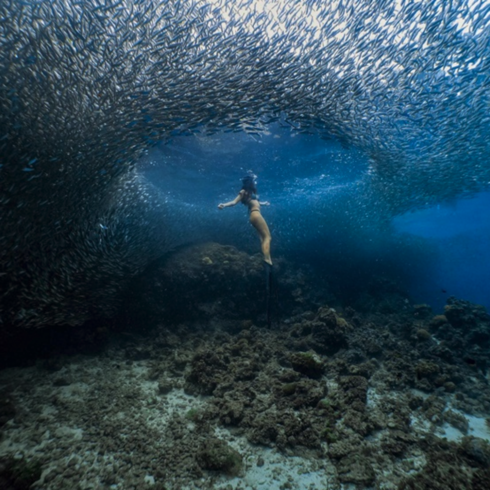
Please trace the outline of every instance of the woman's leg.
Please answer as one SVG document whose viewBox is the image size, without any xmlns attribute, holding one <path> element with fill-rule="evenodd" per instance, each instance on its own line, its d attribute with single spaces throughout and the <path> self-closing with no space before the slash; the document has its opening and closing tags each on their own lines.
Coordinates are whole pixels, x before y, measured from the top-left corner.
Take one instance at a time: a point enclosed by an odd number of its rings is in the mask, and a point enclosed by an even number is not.
<svg viewBox="0 0 490 490">
<path fill-rule="evenodd" d="M 272 265 L 272 261 L 270 253 L 270 249 L 271 235 L 268 226 L 266 222 L 259 211 L 253 211 L 250 215 L 250 222 L 258 232 L 261 242 L 261 247 L 265 262 Z"/>
</svg>

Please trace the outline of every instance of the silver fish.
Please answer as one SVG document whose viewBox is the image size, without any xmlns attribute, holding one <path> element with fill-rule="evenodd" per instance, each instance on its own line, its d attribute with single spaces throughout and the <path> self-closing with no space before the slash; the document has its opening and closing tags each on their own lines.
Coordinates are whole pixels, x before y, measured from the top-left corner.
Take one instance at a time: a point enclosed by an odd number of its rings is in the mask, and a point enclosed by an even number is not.
<svg viewBox="0 0 490 490">
<path fill-rule="evenodd" d="M 252 0 L 225 1 L 171 0 L 49 0 L 30 2 L 7 0 L 0 2 L 0 269 L 8 282 L 8 299 L 0 292 L 0 315 L 4 323 L 27 326 L 61 323 L 81 323 L 94 313 L 105 315 L 115 310 L 122 277 L 136 274 L 171 241 L 147 215 L 153 213 L 166 220 L 156 195 L 132 170 L 139 156 L 157 141 L 170 138 L 174 132 L 246 131 L 255 136 L 265 130 L 262 121 L 278 121 L 283 113 L 299 132 L 315 130 L 326 138 L 333 135 L 377 161 L 365 190 L 376 202 L 384 195 L 387 209 L 397 212 L 484 187 L 490 178 L 489 153 L 488 121 L 490 66 L 490 7 L 488 2 L 475 2 L 472 11 L 464 0 L 438 1 L 341 0 L 333 3 L 320 0 L 269 1 L 265 10 Z M 424 179 L 434 183 L 429 194 Z M 127 223 L 131 222 L 135 233 L 128 234 Z M 22 273 L 18 263 L 28 264 Z M 140 196 L 147 191 L 146 203 Z"/>
</svg>

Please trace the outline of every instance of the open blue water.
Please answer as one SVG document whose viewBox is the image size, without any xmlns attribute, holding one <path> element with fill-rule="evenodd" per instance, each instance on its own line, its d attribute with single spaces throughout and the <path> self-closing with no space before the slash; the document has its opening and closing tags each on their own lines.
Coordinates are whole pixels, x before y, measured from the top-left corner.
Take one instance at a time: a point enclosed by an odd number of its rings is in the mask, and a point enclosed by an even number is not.
<svg viewBox="0 0 490 490">
<path fill-rule="evenodd" d="M 425 273 L 421 272 L 420 281 L 412 284 L 411 291 L 415 298 L 440 308 L 448 294 L 484 305 L 488 310 L 490 306 L 490 218 L 489 214 L 490 204 L 490 191 L 479 194 L 471 199 L 460 199 L 448 204 L 443 204 L 424 210 L 394 218 L 395 229 L 401 233 L 407 233 L 421 237 L 436 250 L 433 268 Z"/>
</svg>

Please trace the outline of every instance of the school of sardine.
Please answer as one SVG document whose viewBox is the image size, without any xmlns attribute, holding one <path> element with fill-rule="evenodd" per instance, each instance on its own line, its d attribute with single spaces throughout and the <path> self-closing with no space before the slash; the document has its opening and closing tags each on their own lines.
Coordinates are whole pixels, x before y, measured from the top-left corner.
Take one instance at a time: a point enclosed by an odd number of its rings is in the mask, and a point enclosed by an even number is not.
<svg viewBox="0 0 490 490">
<path fill-rule="evenodd" d="M 261 132 L 271 121 L 286 120 L 296 129 L 335 138 L 364 152 L 372 165 L 366 190 L 396 213 L 485 188 L 490 181 L 490 2 L 483 0 L 143 0 L 1 0 L 0 5 L 0 321 L 3 329 L 12 326 L 36 327 L 51 324 L 79 324 L 92 317 L 113 313 L 121 287 L 169 244 L 165 235 L 165 207 L 133 169 L 136 161 L 150 147 L 176 133 L 231 131 Z"/>
</svg>

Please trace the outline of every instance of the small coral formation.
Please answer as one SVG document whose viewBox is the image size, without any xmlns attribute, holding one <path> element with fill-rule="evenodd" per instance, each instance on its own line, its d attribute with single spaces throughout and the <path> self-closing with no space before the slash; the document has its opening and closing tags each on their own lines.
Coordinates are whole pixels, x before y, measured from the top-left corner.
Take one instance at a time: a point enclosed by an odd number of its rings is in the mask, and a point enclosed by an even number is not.
<svg viewBox="0 0 490 490">
<path fill-rule="evenodd" d="M 315 351 L 320 354 L 330 355 L 334 354 L 340 350 L 348 347 L 347 337 L 352 327 L 348 324 L 346 320 L 338 315 L 333 308 L 327 307 L 321 307 L 311 320 L 308 314 L 301 322 L 294 325 L 292 336 L 294 338 L 300 339 L 296 344 L 297 346 L 306 345 Z"/>
<path fill-rule="evenodd" d="M 425 360 L 422 360 L 416 364 L 415 368 L 415 372 L 418 379 L 426 378 L 429 379 L 433 379 L 440 373 L 440 369 L 438 365 L 433 362 Z"/>
<path fill-rule="evenodd" d="M 375 473 L 373 467 L 366 458 L 360 458 L 358 454 L 350 454 L 340 460 L 337 466 L 338 477 L 340 482 L 344 483 L 348 483 L 364 487 L 372 485 L 375 479 Z"/>
<path fill-rule="evenodd" d="M 226 442 L 215 438 L 209 438 L 202 443 L 197 453 L 197 461 L 200 467 L 205 470 L 218 471 L 223 472 L 231 476 L 237 476 L 242 472 L 243 466 L 243 459 L 239 452 L 230 447 Z"/>
<path fill-rule="evenodd" d="M 301 352 L 292 354 L 289 359 L 294 370 L 299 372 L 309 377 L 317 379 L 321 378 L 325 370 L 324 365 L 322 361 L 318 356 L 313 353 L 309 352 Z"/>
<path fill-rule="evenodd" d="M 429 305 L 425 304 L 417 304 L 413 306 L 413 314 L 415 318 L 423 319 L 427 319 L 432 313 L 432 309 Z"/>
<path fill-rule="evenodd" d="M 422 341 L 426 341 L 430 340 L 431 336 L 429 332 L 426 329 L 420 328 L 416 330 L 416 336 L 418 340 Z"/>
<path fill-rule="evenodd" d="M 197 393 L 203 395 L 212 395 L 214 391 L 223 379 L 229 376 L 229 362 L 217 353 L 210 351 L 203 351 L 196 354 L 191 362 L 191 369 L 186 379 L 187 383 L 186 388 L 186 392 L 193 394 Z"/>
</svg>

